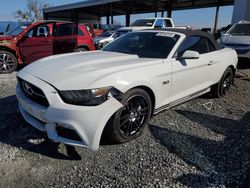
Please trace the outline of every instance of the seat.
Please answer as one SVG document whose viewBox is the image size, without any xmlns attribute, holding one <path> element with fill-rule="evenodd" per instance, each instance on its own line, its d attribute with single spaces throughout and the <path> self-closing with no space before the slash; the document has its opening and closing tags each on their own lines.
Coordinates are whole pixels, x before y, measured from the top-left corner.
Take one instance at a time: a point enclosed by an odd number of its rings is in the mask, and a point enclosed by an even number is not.
<svg viewBox="0 0 250 188">
<path fill-rule="evenodd" d="M 46 33 L 45 28 L 41 27 L 40 27 L 38 31 L 38 37 L 46 37 L 47 35 L 47 31 Z"/>
</svg>

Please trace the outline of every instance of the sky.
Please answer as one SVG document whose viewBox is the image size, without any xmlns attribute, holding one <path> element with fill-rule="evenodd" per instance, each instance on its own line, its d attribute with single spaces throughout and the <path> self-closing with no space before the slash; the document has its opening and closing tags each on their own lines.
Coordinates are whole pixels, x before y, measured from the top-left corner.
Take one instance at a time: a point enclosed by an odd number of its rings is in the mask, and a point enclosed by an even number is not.
<svg viewBox="0 0 250 188">
<path fill-rule="evenodd" d="M 196 9 L 177 11 L 173 11 L 172 19 L 176 25 L 181 26 L 189 25 L 197 28 L 206 27 L 213 27 L 214 23 L 215 12 L 215 8 L 205 8 L 201 9 Z M 21 9 L 21 10 L 25 9 L 26 0 L 0 0 L 0 21 L 16 21 L 13 14 L 17 9 Z M 231 23 L 233 8 L 233 6 L 226 6 L 220 8 L 220 13 L 218 23 L 219 27 L 225 26 Z M 77 2 L 81 0 L 43 0 L 41 1 L 52 6 L 60 5 Z M 131 16 L 131 22 L 137 19 L 141 18 L 145 18 L 154 17 L 155 13 L 150 13 L 148 14 L 139 14 Z M 115 16 L 114 21 L 125 25 L 125 16 Z M 158 15 L 160 18 L 160 13 Z M 104 20 L 106 19 L 101 19 Z M 105 25 L 105 20 L 104 23 Z"/>
</svg>

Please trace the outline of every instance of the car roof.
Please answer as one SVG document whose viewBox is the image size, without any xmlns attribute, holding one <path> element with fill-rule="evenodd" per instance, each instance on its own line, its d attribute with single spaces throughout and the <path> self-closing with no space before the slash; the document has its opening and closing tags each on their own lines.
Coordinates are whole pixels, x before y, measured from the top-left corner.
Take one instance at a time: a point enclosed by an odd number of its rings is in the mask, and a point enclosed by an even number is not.
<svg viewBox="0 0 250 188">
<path fill-rule="evenodd" d="M 156 29 L 150 29 L 146 31 L 166 31 L 178 33 L 183 34 L 187 37 L 193 36 L 197 36 L 204 37 L 208 38 L 212 44 L 213 44 L 216 49 L 217 50 L 221 49 L 221 47 L 212 35 L 200 30 L 186 29 L 174 28 L 168 27 L 170 28 Z M 143 32 L 143 30 L 140 31 Z"/>
<path fill-rule="evenodd" d="M 53 20 L 38 20 L 40 21 L 33 22 L 33 24 L 46 23 L 74 23 L 69 21 Z"/>
</svg>

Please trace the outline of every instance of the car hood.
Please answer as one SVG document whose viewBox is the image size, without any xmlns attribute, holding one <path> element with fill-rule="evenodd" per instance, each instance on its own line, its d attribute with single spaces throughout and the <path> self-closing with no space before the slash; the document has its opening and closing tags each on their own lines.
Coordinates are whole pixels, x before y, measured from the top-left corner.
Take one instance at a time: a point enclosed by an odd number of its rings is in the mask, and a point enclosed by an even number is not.
<svg viewBox="0 0 250 188">
<path fill-rule="evenodd" d="M 72 53 L 47 57 L 39 60 L 29 65 L 19 72 L 23 71 L 32 75 L 52 85 L 60 90 L 69 90 L 84 89 L 91 88 L 91 85 L 107 76 L 109 76 L 118 72 L 132 69 L 143 66 L 150 65 L 157 62 L 164 62 L 160 59 L 140 58 L 136 55 L 132 55 L 120 53 L 100 51 L 96 51 L 94 52 L 88 52 Z"/>
<path fill-rule="evenodd" d="M 15 37 L 11 36 L 2 35 L 1 37 L 0 35 L 0 40 L 11 40 Z"/>
<path fill-rule="evenodd" d="M 0 45 L 2 45 L 7 46 L 12 44 L 13 42 L 14 37 L 12 36 L 6 36 L 2 35 L 4 36 L 0 36 Z"/>
<path fill-rule="evenodd" d="M 224 44 L 239 44 L 246 45 L 250 45 L 250 36 L 235 36 L 229 35 L 225 35 L 221 37 L 221 42 Z"/>
</svg>

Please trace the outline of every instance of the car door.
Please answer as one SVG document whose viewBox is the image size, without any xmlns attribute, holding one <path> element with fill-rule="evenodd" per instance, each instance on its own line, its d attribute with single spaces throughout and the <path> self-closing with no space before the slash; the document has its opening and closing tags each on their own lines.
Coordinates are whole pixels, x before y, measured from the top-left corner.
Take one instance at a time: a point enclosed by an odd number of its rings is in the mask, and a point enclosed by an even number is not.
<svg viewBox="0 0 250 188">
<path fill-rule="evenodd" d="M 72 23 L 58 23 L 56 26 L 56 33 L 54 41 L 54 45 L 53 50 L 54 54 L 58 54 L 65 53 L 73 52 L 77 45 L 77 25 Z"/>
<path fill-rule="evenodd" d="M 189 95 L 198 94 L 199 92 L 203 92 L 212 85 L 212 73 L 211 62 L 213 58 L 209 52 L 208 43 L 206 37 L 195 36 L 187 37 L 177 50 L 175 57 L 172 62 L 172 80 L 171 97 L 171 101 L 175 101 L 184 98 L 191 96 Z M 186 50 L 196 51 L 200 53 L 200 57 L 197 59 L 182 59 L 181 57 Z"/>
<path fill-rule="evenodd" d="M 25 36 L 21 38 L 18 45 L 19 45 L 20 52 L 22 59 L 25 63 L 30 63 L 41 58 L 52 55 L 53 53 L 53 43 L 52 28 L 52 24 L 43 24 L 45 23 L 38 25 L 33 27 L 32 29 L 27 32 Z"/>
</svg>

